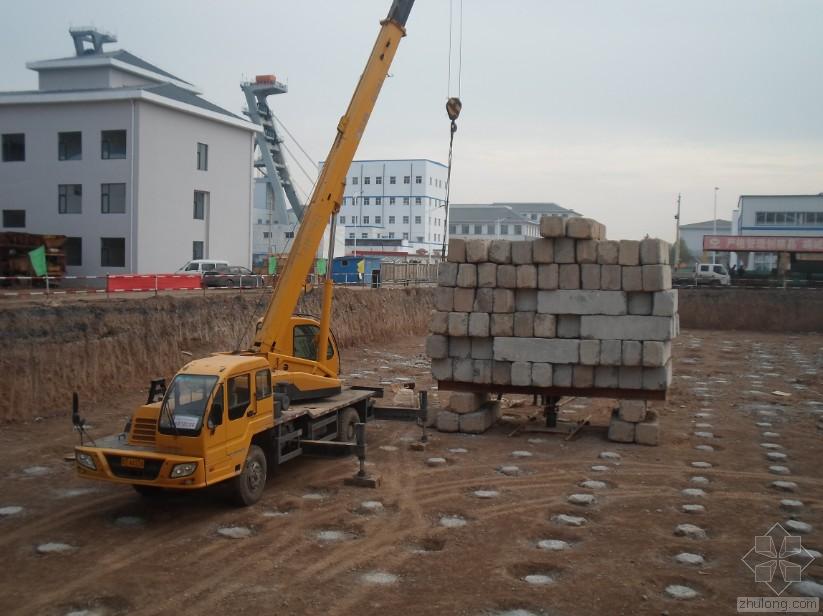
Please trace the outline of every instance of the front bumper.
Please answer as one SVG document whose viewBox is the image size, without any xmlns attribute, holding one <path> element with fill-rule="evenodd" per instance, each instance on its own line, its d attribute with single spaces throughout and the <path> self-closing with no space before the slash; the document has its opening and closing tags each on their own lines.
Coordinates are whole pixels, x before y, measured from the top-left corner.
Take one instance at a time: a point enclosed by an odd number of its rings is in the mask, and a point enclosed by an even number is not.
<svg viewBox="0 0 823 616">
<path fill-rule="evenodd" d="M 83 452 L 93 458 L 96 469 L 91 469 L 76 462 L 77 475 L 83 478 L 117 483 L 145 485 L 173 489 L 198 489 L 206 486 L 205 467 L 203 458 L 154 452 L 141 449 L 92 447 L 84 446 L 75 448 L 75 453 Z M 183 463 L 196 463 L 196 468 L 193 474 L 185 477 L 171 478 L 171 471 L 177 465 Z"/>
</svg>

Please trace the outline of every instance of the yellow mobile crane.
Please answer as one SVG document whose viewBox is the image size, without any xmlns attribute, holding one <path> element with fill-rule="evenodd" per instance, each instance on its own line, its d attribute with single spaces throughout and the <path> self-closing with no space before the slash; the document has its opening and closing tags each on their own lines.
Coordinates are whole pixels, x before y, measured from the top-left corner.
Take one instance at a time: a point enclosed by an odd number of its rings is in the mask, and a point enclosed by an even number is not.
<svg viewBox="0 0 823 616">
<path fill-rule="evenodd" d="M 367 421 L 373 392 L 341 387 L 339 352 L 330 328 L 332 285 L 331 275 L 324 281 L 321 319 L 293 315 L 304 283 L 328 222 L 331 226 L 329 256 L 331 262 L 336 220 L 344 190 L 345 178 L 395 54 L 414 0 L 394 0 L 346 111 L 337 125 L 337 133 L 295 238 L 286 267 L 278 281 L 250 351 L 219 353 L 188 363 L 175 376 L 166 390 L 162 381 L 153 381 L 148 403 L 137 408 L 123 433 L 102 439 L 90 446 L 82 444 L 83 427 L 75 400 L 73 418 L 81 433 L 81 445 L 75 448 L 76 469 L 81 477 L 133 485 L 144 496 L 165 489 L 197 489 L 229 480 L 238 504 L 251 505 L 262 496 L 269 464 L 279 464 L 301 454 L 306 444 L 332 440 L 353 441 L 355 424 Z"/>
</svg>

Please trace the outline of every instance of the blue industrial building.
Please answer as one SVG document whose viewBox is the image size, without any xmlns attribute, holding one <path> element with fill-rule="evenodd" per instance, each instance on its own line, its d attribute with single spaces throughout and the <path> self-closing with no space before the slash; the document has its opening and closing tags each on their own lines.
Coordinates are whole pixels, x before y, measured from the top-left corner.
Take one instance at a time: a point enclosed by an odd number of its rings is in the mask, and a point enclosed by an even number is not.
<svg viewBox="0 0 823 616">
<path fill-rule="evenodd" d="M 342 256 L 333 259 L 332 276 L 334 283 L 339 284 L 368 284 L 374 286 L 379 285 L 380 279 L 381 258 L 377 257 L 363 256 Z"/>
</svg>

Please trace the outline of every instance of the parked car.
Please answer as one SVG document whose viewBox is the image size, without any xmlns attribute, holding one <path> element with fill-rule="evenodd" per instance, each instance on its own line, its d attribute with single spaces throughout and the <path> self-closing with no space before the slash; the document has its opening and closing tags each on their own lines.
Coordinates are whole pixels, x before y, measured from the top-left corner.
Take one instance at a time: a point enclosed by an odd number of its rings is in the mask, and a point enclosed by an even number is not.
<svg viewBox="0 0 823 616">
<path fill-rule="evenodd" d="M 207 287 L 224 287 L 231 288 L 235 287 L 246 288 L 255 288 L 264 286 L 263 277 L 252 272 L 247 268 L 239 266 L 227 266 L 225 267 L 216 267 L 212 270 L 203 273 L 203 284 Z"/>
<path fill-rule="evenodd" d="M 731 278 L 725 266 L 720 264 L 712 264 L 696 263 L 694 269 L 686 270 L 681 270 L 673 272 L 673 283 L 683 285 L 693 284 L 696 285 L 702 285 L 706 284 L 727 286 L 731 284 Z"/>
<path fill-rule="evenodd" d="M 228 261 L 209 259 L 196 259 L 188 262 L 175 273 L 198 274 L 202 275 L 208 271 L 212 271 L 218 269 L 227 269 L 229 265 Z"/>
</svg>

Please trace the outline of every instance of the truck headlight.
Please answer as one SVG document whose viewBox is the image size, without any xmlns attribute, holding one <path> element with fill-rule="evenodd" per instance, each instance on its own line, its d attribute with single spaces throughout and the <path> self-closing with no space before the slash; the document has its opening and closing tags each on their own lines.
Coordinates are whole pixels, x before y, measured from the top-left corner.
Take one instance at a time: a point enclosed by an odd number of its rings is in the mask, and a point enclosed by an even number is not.
<svg viewBox="0 0 823 616">
<path fill-rule="evenodd" d="M 97 470 L 96 464 L 92 455 L 82 452 L 76 452 L 76 461 L 82 466 L 89 469 L 93 470 Z"/>
<path fill-rule="evenodd" d="M 173 467 L 171 471 L 170 478 L 177 478 L 186 477 L 192 475 L 195 471 L 197 466 L 197 462 L 186 463 L 178 464 Z"/>
</svg>

